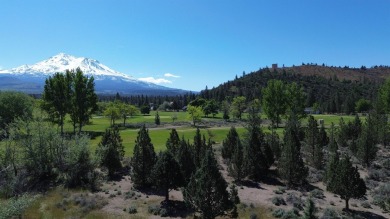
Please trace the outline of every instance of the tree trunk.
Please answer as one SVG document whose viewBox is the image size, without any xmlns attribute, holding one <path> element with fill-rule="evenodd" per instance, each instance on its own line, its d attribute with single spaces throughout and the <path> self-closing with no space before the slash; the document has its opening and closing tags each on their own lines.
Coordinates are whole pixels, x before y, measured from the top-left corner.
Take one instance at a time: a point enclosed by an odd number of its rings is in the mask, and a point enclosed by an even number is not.
<svg viewBox="0 0 390 219">
<path fill-rule="evenodd" d="M 169 201 L 169 189 L 166 189 L 165 197 L 165 201 Z"/>
<path fill-rule="evenodd" d="M 349 199 L 345 199 L 346 207 L 345 206 L 346 211 L 349 211 Z"/>
<path fill-rule="evenodd" d="M 126 120 L 126 116 L 124 116 L 123 121 L 123 126 L 125 127 Z"/>
</svg>

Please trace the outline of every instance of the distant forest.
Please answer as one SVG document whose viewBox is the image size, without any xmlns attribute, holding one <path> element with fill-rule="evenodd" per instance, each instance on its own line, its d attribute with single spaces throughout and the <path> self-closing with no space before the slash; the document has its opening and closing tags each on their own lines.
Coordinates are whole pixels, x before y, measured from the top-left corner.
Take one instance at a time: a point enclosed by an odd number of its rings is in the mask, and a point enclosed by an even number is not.
<svg viewBox="0 0 390 219">
<path fill-rule="evenodd" d="M 184 95 L 168 96 L 150 96 L 146 95 L 122 96 L 118 93 L 116 97 L 110 96 L 98 96 L 101 101 L 110 101 L 114 99 L 120 99 L 125 102 L 138 106 L 142 106 L 150 104 L 156 108 L 165 102 L 174 103 L 175 109 L 181 109 L 192 101 L 199 97 L 208 100 L 214 100 L 220 103 L 225 100 L 231 102 L 234 97 L 245 96 L 247 103 L 257 98 L 261 100 L 262 96 L 261 89 L 266 86 L 268 81 L 274 79 L 287 83 L 295 82 L 303 88 L 307 98 L 305 102 L 305 107 L 312 107 L 316 105 L 321 112 L 328 113 L 341 113 L 350 114 L 355 111 L 356 102 L 362 99 L 374 103 L 376 98 L 378 89 L 384 81 L 386 77 L 390 76 L 390 66 L 374 66 L 370 68 L 363 66 L 361 68 L 339 67 L 320 65 L 310 63 L 306 64 L 302 63 L 302 66 L 285 67 L 273 69 L 266 67 L 247 74 L 244 71 L 241 76 L 236 76 L 234 80 L 225 82 L 217 87 L 210 89 L 206 88 L 197 94 L 193 93 L 189 93 Z"/>
</svg>

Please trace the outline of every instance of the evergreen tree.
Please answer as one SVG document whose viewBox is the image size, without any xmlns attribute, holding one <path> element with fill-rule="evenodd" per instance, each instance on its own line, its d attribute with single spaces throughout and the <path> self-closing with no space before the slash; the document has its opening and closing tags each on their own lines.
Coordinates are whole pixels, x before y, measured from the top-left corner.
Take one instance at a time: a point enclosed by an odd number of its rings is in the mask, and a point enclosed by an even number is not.
<svg viewBox="0 0 390 219">
<path fill-rule="evenodd" d="M 158 157 L 157 161 L 152 171 L 152 175 L 153 181 L 155 186 L 163 190 L 165 195 L 165 201 L 169 201 L 169 191 L 172 189 L 176 189 L 184 185 L 184 181 L 180 169 L 179 165 L 173 156 L 170 152 L 162 152 Z"/>
<path fill-rule="evenodd" d="M 322 152 L 322 146 L 320 143 L 320 138 L 319 131 L 317 127 L 318 125 L 316 121 L 313 116 L 309 116 L 308 122 L 308 126 L 306 130 L 305 136 L 305 140 L 307 147 L 307 151 L 309 155 L 309 159 L 308 159 L 313 166 L 314 167 L 318 169 L 322 168 L 323 153 Z"/>
<path fill-rule="evenodd" d="M 132 170 L 131 174 L 132 180 L 136 186 L 144 187 L 145 186 L 149 186 L 151 182 L 151 172 L 154 165 L 156 161 L 156 156 L 153 145 L 151 142 L 148 131 L 144 125 L 140 130 L 136 139 L 133 154 L 131 166 L 132 166 Z"/>
<path fill-rule="evenodd" d="M 177 158 L 180 168 L 180 170 L 183 176 L 184 180 L 186 184 L 189 182 L 190 178 L 195 171 L 196 171 L 196 167 L 194 161 L 194 159 L 191 147 L 183 138 L 180 142 L 180 146 L 178 149 L 177 154 Z"/>
<path fill-rule="evenodd" d="M 112 129 L 106 129 L 105 133 L 103 134 L 102 139 L 98 146 L 96 150 L 96 154 L 99 160 L 100 166 L 107 168 L 109 177 L 113 177 L 114 173 L 122 168 L 121 160 L 123 159 L 125 153 L 124 148 L 120 134 L 117 125 Z"/>
<path fill-rule="evenodd" d="M 311 197 L 309 197 L 306 202 L 305 208 L 304 210 L 304 214 L 302 218 L 303 219 L 317 219 L 317 217 L 315 215 L 317 211 L 317 209 L 314 202 Z"/>
<path fill-rule="evenodd" d="M 160 125 L 160 117 L 158 112 L 157 110 L 155 117 L 155 123 L 156 125 Z"/>
<path fill-rule="evenodd" d="M 170 135 L 166 143 L 166 147 L 169 152 L 174 156 L 176 157 L 178 149 L 179 149 L 180 145 L 180 139 L 176 130 L 176 129 L 173 128 L 170 133 Z"/>
<path fill-rule="evenodd" d="M 228 164 L 228 171 L 231 176 L 236 180 L 234 181 L 240 182 L 245 176 L 244 160 L 243 147 L 240 141 L 238 141 L 235 147 L 231 158 Z"/>
<path fill-rule="evenodd" d="M 229 200 L 229 194 L 226 189 L 227 189 L 227 184 L 225 180 L 222 176 L 218 169 L 218 165 L 213 153 L 212 150 L 207 150 L 203 159 L 200 167 L 191 178 L 190 181 L 183 191 L 184 201 L 190 206 L 195 209 L 195 211 L 200 213 L 202 218 L 208 219 L 217 217 L 218 215 L 222 215 L 231 208 L 231 204 Z"/>
<path fill-rule="evenodd" d="M 233 209 L 231 213 L 231 217 L 233 218 L 237 218 L 238 217 L 237 206 L 240 202 L 239 195 L 238 197 L 238 192 L 236 187 L 233 183 L 230 187 L 230 198 L 229 198 L 232 205 L 233 205 Z"/>
<path fill-rule="evenodd" d="M 278 169 L 280 177 L 287 181 L 288 186 L 298 185 L 302 184 L 305 180 L 308 174 L 308 170 L 305 166 L 302 158 L 300 150 L 301 146 L 298 135 L 299 131 L 299 122 L 295 118 L 291 117 L 289 121 L 287 122 L 286 127 L 284 133 L 284 143 L 282 149 L 281 156 L 279 162 Z"/>
<path fill-rule="evenodd" d="M 372 162 L 376 157 L 377 149 L 374 137 L 373 130 L 370 124 L 370 122 L 368 122 L 364 128 L 363 126 L 363 130 L 357 141 L 357 156 L 360 160 L 364 166 L 369 167 Z"/>
<path fill-rule="evenodd" d="M 366 186 L 364 180 L 360 178 L 360 175 L 358 171 L 357 167 L 353 167 L 350 161 L 349 157 L 345 157 L 339 161 L 337 167 L 336 171 L 333 176 L 328 183 L 327 190 L 336 194 L 340 196 L 340 198 L 345 200 L 346 206 L 346 210 L 349 210 L 349 200 L 352 198 L 359 198 L 363 197 L 366 193 Z"/>
<path fill-rule="evenodd" d="M 266 137 L 266 141 L 268 145 L 269 145 L 276 160 L 279 160 L 281 153 L 281 145 L 279 137 L 274 128 L 271 125 L 271 133 L 267 133 L 265 137 Z"/>
<path fill-rule="evenodd" d="M 229 131 L 227 135 L 225 140 L 222 143 L 222 157 L 225 159 L 229 159 L 231 158 L 238 141 L 240 141 L 238 134 L 234 126 L 232 126 Z"/>
<path fill-rule="evenodd" d="M 335 139 L 335 131 L 334 124 L 332 121 L 331 126 L 330 135 L 328 148 L 329 152 L 334 153 L 336 153 L 338 149 L 337 141 Z"/>
<path fill-rule="evenodd" d="M 193 145 L 194 151 L 194 161 L 196 166 L 199 168 L 204 155 L 207 148 L 205 137 L 203 135 L 203 140 L 199 128 L 197 128 L 196 133 L 194 137 L 194 147 Z"/>
<path fill-rule="evenodd" d="M 339 126 L 337 135 L 337 139 L 338 143 L 340 146 L 344 147 L 348 146 L 347 142 L 348 138 L 348 127 L 345 123 L 343 118 L 341 117 L 339 122 Z"/>
<path fill-rule="evenodd" d="M 324 125 L 322 123 L 319 131 L 319 143 L 321 147 L 324 147 L 328 145 L 329 143 L 329 138 L 325 129 Z"/>
<path fill-rule="evenodd" d="M 336 149 L 336 152 L 330 154 L 330 157 L 328 161 L 326 172 L 324 178 L 324 182 L 328 184 L 334 177 L 337 170 L 337 168 L 339 160 L 339 154 Z"/>
</svg>

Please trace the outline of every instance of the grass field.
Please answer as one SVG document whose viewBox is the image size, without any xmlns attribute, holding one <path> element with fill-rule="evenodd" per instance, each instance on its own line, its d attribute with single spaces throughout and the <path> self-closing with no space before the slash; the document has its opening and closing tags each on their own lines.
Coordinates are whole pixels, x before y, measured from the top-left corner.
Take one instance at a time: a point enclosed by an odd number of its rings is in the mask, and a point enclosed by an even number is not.
<svg viewBox="0 0 390 219">
<path fill-rule="evenodd" d="M 191 142 L 195 134 L 196 128 L 190 126 L 190 122 L 185 112 L 159 112 L 160 118 L 163 123 L 168 123 L 172 122 L 171 117 L 174 113 L 178 118 L 175 122 L 187 122 L 189 127 L 180 127 L 176 129 L 180 137 L 183 137 Z M 170 133 L 171 129 L 162 127 L 160 128 L 153 128 L 149 130 L 150 137 L 155 148 L 156 152 L 165 150 L 165 145 Z M 207 139 L 211 138 L 211 140 L 217 143 L 221 143 L 225 138 L 230 128 L 229 126 L 223 126 L 221 127 L 214 127 L 206 129 L 201 129 L 201 132 Z M 121 136 L 125 147 L 126 156 L 132 156 L 134 146 L 138 131 L 138 129 L 126 129 L 120 131 Z M 104 132 L 104 130 L 110 127 L 109 119 L 104 117 L 93 117 L 90 125 L 84 126 L 83 131 Z M 354 116 L 324 115 L 314 115 L 315 120 L 323 119 L 325 127 L 329 127 L 332 122 L 337 126 L 342 116 L 345 122 L 352 121 Z M 140 115 L 127 119 L 126 123 L 154 123 L 154 111 L 149 115 Z M 96 138 L 91 140 L 91 149 L 94 151 L 101 139 L 101 137 Z M 221 115 L 217 115 L 216 118 L 205 118 L 202 120 L 217 121 L 221 121 Z M 236 127 L 237 131 L 241 137 L 245 131 L 245 127 Z M 278 128 L 276 131 L 279 135 L 281 137 L 283 133 L 283 128 Z M 72 128 L 71 125 L 67 123 L 66 130 L 71 132 Z M 307 118 L 302 121 L 303 126 L 307 123 Z M 269 132 L 268 128 L 264 127 L 264 132 Z M 122 120 L 117 120 L 117 124 L 123 122 Z M 267 119 L 264 116 L 263 119 Z"/>
</svg>

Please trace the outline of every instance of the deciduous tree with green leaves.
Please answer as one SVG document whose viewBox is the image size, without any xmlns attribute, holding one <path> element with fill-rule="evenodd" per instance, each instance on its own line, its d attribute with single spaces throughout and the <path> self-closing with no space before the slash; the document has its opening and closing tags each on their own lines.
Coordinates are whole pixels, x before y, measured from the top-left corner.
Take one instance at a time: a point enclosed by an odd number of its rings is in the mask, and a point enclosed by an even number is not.
<svg viewBox="0 0 390 219">
<path fill-rule="evenodd" d="M 281 116 L 285 113 L 288 106 L 287 103 L 287 96 L 285 90 L 285 86 L 282 81 L 278 80 L 269 80 L 266 87 L 262 89 L 262 107 L 263 111 L 268 117 L 271 121 L 272 125 L 276 125 L 277 128 L 278 126 L 281 121 Z"/>
<path fill-rule="evenodd" d="M 198 106 L 194 106 L 190 105 L 187 108 L 187 117 L 192 120 L 194 126 L 196 126 L 196 123 L 201 121 L 202 113 L 202 108 Z"/>
<path fill-rule="evenodd" d="M 234 97 L 231 105 L 231 109 L 233 116 L 239 119 L 243 118 L 242 117 L 242 114 L 246 108 L 246 98 L 243 96 Z"/>
</svg>

